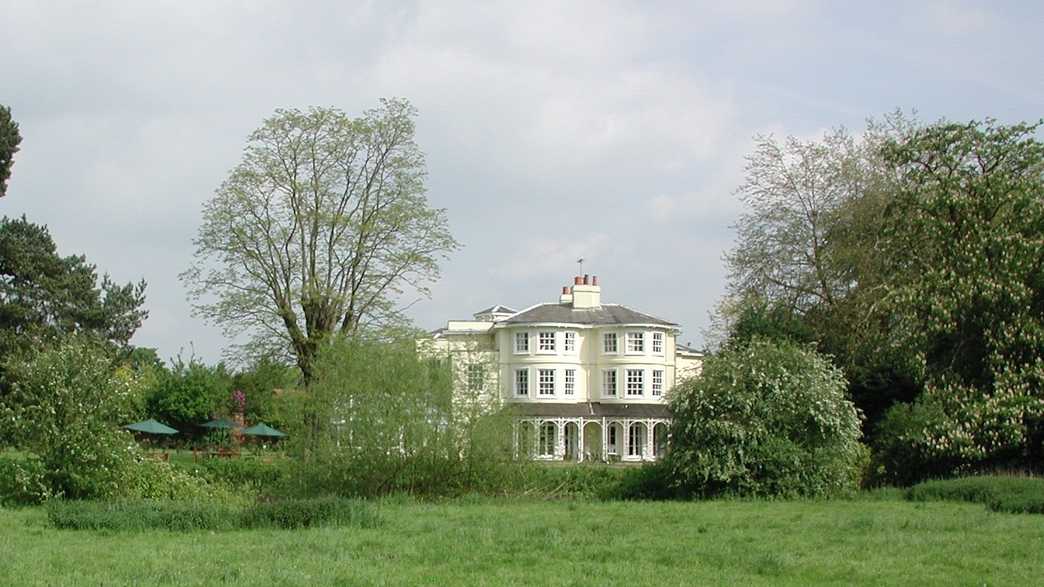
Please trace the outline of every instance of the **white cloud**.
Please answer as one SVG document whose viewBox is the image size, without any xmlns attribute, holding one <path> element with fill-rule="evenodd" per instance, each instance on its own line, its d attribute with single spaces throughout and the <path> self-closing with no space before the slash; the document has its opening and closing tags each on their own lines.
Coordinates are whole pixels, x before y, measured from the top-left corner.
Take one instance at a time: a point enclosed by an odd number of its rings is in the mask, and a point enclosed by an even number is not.
<svg viewBox="0 0 1044 587">
<path fill-rule="evenodd" d="M 151 316 L 135 342 L 160 346 L 165 357 L 194 340 L 198 352 L 213 359 L 226 341 L 190 315 L 177 275 L 190 261 L 200 205 L 237 161 L 246 135 L 278 106 L 334 105 L 356 113 L 385 96 L 407 96 L 419 107 L 418 140 L 428 155 L 430 200 L 448 210 L 454 234 L 468 246 L 448 262 L 430 300 L 410 310 L 422 326 L 434 327 L 450 316 L 465 316 L 487 302 L 523 304 L 550 299 L 575 269 L 576 256 L 588 257 L 590 271 L 603 276 L 611 298 L 676 319 L 695 333 L 723 285 L 719 258 L 739 209 L 732 193 L 742 176 L 743 156 L 756 129 L 775 128 L 778 135 L 801 134 L 878 114 L 942 84 L 969 88 L 940 98 L 940 108 L 993 108 L 996 88 L 1006 88 L 1012 114 L 1039 117 L 1040 83 L 1026 78 L 1042 49 L 1032 10 L 1000 27 L 985 8 L 936 3 L 910 19 L 914 32 L 867 23 L 867 15 L 902 13 L 783 0 L 718 3 L 517 2 L 313 3 L 306 8 L 289 2 L 13 4 L 5 7 L 0 49 L 5 95 L 25 136 L 3 212 L 50 225 L 63 254 L 82 253 L 120 280 L 148 279 Z M 991 68 L 962 66 L 982 61 L 982 47 L 1005 47 L 1015 39 L 1024 45 Z M 971 32 L 980 37 L 975 44 L 950 43 L 940 65 L 933 43 Z M 671 288 L 659 287 L 660 278 L 673 274 Z"/>
</svg>

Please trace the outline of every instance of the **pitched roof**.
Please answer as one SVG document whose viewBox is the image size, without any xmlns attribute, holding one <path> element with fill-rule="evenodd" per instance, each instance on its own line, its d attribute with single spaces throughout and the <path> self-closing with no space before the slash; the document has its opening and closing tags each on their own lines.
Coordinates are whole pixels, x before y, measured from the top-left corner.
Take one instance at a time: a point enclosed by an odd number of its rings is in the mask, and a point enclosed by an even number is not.
<svg viewBox="0 0 1044 587">
<path fill-rule="evenodd" d="M 603 325 L 652 324 L 670 326 L 677 326 L 677 324 L 663 320 L 618 304 L 604 304 L 599 307 L 576 309 L 570 304 L 546 303 L 537 305 L 522 311 L 504 320 L 499 324 L 556 323 Z"/>
<path fill-rule="evenodd" d="M 703 355 L 703 352 L 692 347 L 686 344 L 676 343 L 676 350 L 679 352 Z"/>
<path fill-rule="evenodd" d="M 474 313 L 474 315 L 497 313 L 515 314 L 518 311 L 499 304 L 479 311 Z"/>
</svg>

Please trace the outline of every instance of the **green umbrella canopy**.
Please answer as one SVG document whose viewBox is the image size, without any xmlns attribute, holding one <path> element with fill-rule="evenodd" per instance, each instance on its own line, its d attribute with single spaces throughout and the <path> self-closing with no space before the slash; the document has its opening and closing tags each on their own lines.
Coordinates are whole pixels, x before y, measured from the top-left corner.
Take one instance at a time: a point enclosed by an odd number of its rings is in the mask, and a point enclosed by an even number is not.
<svg viewBox="0 0 1044 587">
<path fill-rule="evenodd" d="M 238 427 L 235 422 L 227 418 L 220 418 L 209 421 L 201 426 L 205 428 L 216 429 L 232 429 Z"/>
<path fill-rule="evenodd" d="M 270 427 L 263 423 L 258 424 L 250 427 L 243 430 L 243 434 L 255 436 L 280 437 L 288 436 L 282 432 Z"/>
<path fill-rule="evenodd" d="M 168 435 L 177 434 L 178 430 L 174 429 L 159 422 L 154 419 L 150 419 L 148 420 L 134 423 L 124 426 L 124 428 L 135 431 L 151 434 L 157 434 Z"/>
</svg>

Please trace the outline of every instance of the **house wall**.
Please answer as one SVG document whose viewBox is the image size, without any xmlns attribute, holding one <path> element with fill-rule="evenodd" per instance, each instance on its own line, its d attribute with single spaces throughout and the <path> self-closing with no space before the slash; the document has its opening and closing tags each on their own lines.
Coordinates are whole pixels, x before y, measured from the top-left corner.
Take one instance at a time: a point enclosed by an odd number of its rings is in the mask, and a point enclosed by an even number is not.
<svg viewBox="0 0 1044 587">
<path fill-rule="evenodd" d="M 665 327 L 649 326 L 624 327 L 620 326 L 592 327 L 558 325 L 538 326 L 529 324 L 507 327 L 498 327 L 495 332 L 502 396 L 505 401 L 559 403 L 594 401 L 609 403 L 663 403 L 667 394 L 677 380 L 675 337 L 673 330 Z M 626 391 L 626 369 L 643 369 L 645 394 L 639 396 L 627 396 Z M 538 369 L 553 369 L 556 373 L 556 395 L 542 397 L 538 392 Z M 515 371 L 521 368 L 529 368 L 529 393 L 525 398 L 515 394 Z M 617 393 L 615 397 L 602 395 L 604 371 L 612 369 L 617 372 Z M 628 332 L 643 332 L 645 351 L 638 353 L 627 352 L 627 337 Z M 555 332 L 556 350 L 550 353 L 539 350 L 539 332 Z M 573 396 L 563 395 L 563 384 L 565 369 L 576 369 L 576 390 Z M 603 353 L 603 335 L 614 332 L 617 336 L 617 353 Z M 663 370 L 663 389 L 660 396 L 652 396 L 652 375 L 654 370 Z M 523 353 L 515 352 L 515 335 L 523 332 L 529 334 L 529 351 Z M 576 336 L 576 351 L 563 352 L 564 332 L 574 332 Z M 663 353 L 652 353 L 652 333 L 663 334 Z"/>
</svg>

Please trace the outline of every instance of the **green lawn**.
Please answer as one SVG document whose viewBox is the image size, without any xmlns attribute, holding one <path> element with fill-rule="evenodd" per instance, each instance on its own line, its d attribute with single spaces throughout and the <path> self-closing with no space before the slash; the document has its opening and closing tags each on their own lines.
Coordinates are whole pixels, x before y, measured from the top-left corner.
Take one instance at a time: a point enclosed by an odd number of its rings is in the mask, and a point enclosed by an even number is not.
<svg viewBox="0 0 1044 587">
<path fill-rule="evenodd" d="M 981 504 L 915 503 L 887 499 L 882 501 L 653 503 L 486 500 L 428 504 L 402 500 L 385 501 L 380 506 L 385 522 L 381 528 L 176 533 L 58 531 L 47 527 L 43 508 L 0 511 L 0 584 L 160 584 L 193 585 L 223 583 L 257 585 L 372 584 L 651 584 L 837 584 L 1044 585 L 1044 516 L 990 513 Z"/>
</svg>

